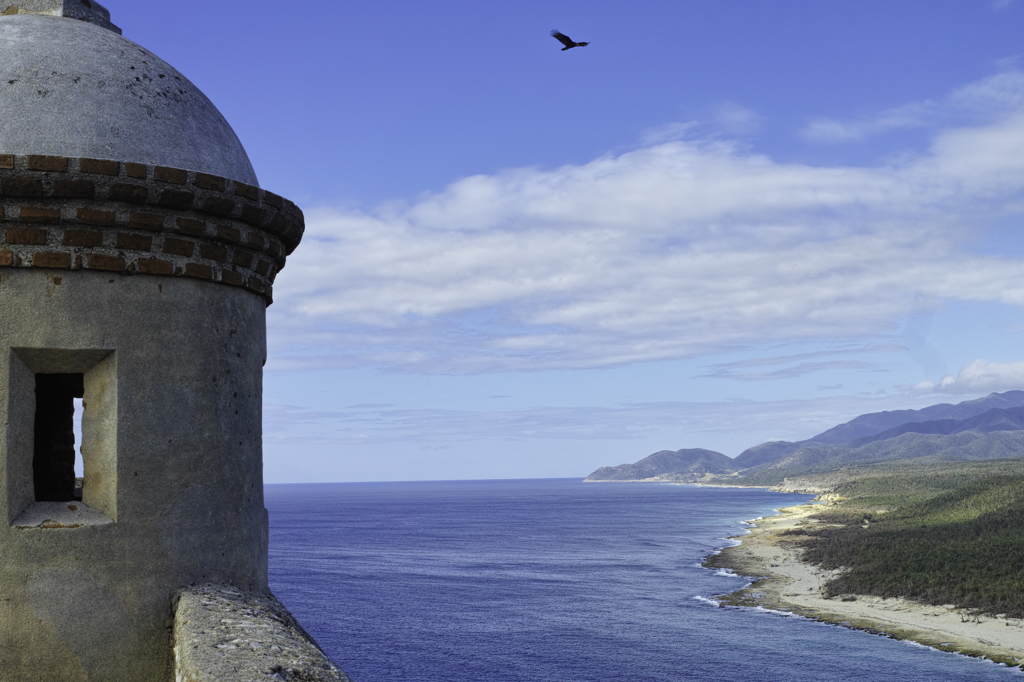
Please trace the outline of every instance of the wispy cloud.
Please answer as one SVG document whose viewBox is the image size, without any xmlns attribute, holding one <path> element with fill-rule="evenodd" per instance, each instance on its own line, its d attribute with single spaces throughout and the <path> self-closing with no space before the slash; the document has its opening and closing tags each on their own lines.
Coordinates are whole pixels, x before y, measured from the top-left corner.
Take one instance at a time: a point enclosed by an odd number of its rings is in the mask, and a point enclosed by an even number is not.
<svg viewBox="0 0 1024 682">
<path fill-rule="evenodd" d="M 725 378 L 743 381 L 765 381 L 799 377 L 816 372 L 832 370 L 857 370 L 864 371 L 873 367 L 865 362 L 845 360 L 834 360 L 825 362 L 803 362 L 792 366 L 770 371 L 717 372 L 712 374 L 700 375 L 700 378 Z"/>
<path fill-rule="evenodd" d="M 742 432 L 753 434 L 748 447 L 768 439 L 805 439 L 864 412 L 923 406 L 920 399 L 905 394 L 878 398 L 834 396 L 811 400 L 707 402 L 650 402 L 615 406 L 543 407 L 519 410 L 360 409 L 318 411 L 285 405 L 264 406 L 265 440 L 293 444 L 306 440 L 338 445 L 373 443 L 414 443 L 427 446 L 484 440 L 525 441 L 540 439 L 586 441 L 615 440 L 640 440 L 660 431 L 686 431 L 687 440 L 677 444 L 666 442 L 664 447 L 693 447 L 700 435 Z M 650 453 L 622 450 L 637 459 Z"/>
<path fill-rule="evenodd" d="M 820 143 L 837 143 L 858 142 L 870 137 L 898 130 L 990 122 L 1024 106 L 1024 72 L 1011 68 L 1003 72 L 955 90 L 941 101 L 929 100 L 907 104 L 869 115 L 843 120 L 828 118 L 814 118 L 799 132 L 808 141 Z"/>
<path fill-rule="evenodd" d="M 763 118 L 757 112 L 738 104 L 730 102 L 724 102 L 715 108 L 713 112 L 713 120 L 717 126 L 725 132 L 732 135 L 748 135 L 758 132 L 763 124 Z"/>
<path fill-rule="evenodd" d="M 803 138 L 813 142 L 826 143 L 842 143 L 859 141 L 871 136 L 902 129 L 923 127 L 928 123 L 938 108 L 934 102 L 922 102 L 888 110 L 875 115 L 846 121 L 826 118 L 813 118 L 801 132 Z"/>
<path fill-rule="evenodd" d="M 926 381 L 918 384 L 914 387 L 917 391 L 951 394 L 967 394 L 995 392 L 1018 389 L 1024 389 L 1024 361 L 1001 363 L 978 359 L 964 365 L 956 376 L 949 375 L 937 382 Z"/>
<path fill-rule="evenodd" d="M 1012 5 L 1014 0 L 993 0 L 992 5 L 992 9 L 997 12 L 1001 12 L 1006 10 Z"/>
<path fill-rule="evenodd" d="M 795 354 L 752 358 L 713 365 L 709 366 L 709 372 L 698 378 L 717 378 L 750 381 L 800 377 L 810 373 L 835 369 L 854 369 L 867 370 L 872 369 L 872 365 L 861 361 L 834 359 L 835 360 L 808 362 L 812 359 L 827 357 L 840 357 L 853 355 L 902 352 L 906 350 L 902 345 L 892 343 L 861 347 L 840 348 Z M 768 371 L 752 371 L 756 368 L 770 367 L 788 364 L 788 367 Z"/>
<path fill-rule="evenodd" d="M 641 144 L 646 147 L 672 142 L 688 140 L 699 140 L 705 137 L 715 137 L 723 135 L 741 137 L 757 133 L 762 127 L 765 119 L 755 111 L 733 102 L 725 101 L 706 110 L 699 120 L 666 123 L 645 129 L 640 136 Z"/>
<path fill-rule="evenodd" d="M 551 169 L 522 168 L 461 179 L 439 193 L 365 212 L 324 208 L 307 211 L 307 237 L 276 284 L 276 304 L 270 308 L 273 351 L 269 369 L 370 365 L 402 371 L 451 373 L 601 366 L 693 356 L 762 344 L 809 340 L 857 340 L 891 332 L 900 317 L 940 308 L 951 301 L 998 301 L 1024 305 L 1022 259 L 975 255 L 964 245 L 989 222 L 1018 211 L 1024 179 L 1024 78 L 992 79 L 960 89 L 949 101 L 1004 101 L 999 119 L 935 132 L 929 153 L 876 167 L 821 167 L 782 163 L 719 140 L 667 141 L 583 164 Z"/>
</svg>

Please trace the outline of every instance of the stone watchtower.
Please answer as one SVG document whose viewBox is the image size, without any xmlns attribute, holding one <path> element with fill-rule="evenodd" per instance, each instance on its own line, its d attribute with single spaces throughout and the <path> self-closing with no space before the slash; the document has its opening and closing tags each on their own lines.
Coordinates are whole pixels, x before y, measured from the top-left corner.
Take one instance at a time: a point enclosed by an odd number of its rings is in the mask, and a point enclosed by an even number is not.
<svg viewBox="0 0 1024 682">
<path fill-rule="evenodd" d="M 274 279 L 303 234 L 303 216 L 294 204 L 262 189 L 239 139 L 212 103 L 180 73 L 152 53 L 125 38 L 96 0 L 0 0 L 0 515 L 0 680 L 170 680 L 174 674 L 175 611 L 184 588 L 195 585 L 234 585 L 232 594 L 267 595 L 267 513 L 263 505 L 261 431 L 262 367 L 266 359 L 265 318 Z M 75 482 L 71 418 L 74 398 L 83 398 L 84 481 Z"/>
</svg>

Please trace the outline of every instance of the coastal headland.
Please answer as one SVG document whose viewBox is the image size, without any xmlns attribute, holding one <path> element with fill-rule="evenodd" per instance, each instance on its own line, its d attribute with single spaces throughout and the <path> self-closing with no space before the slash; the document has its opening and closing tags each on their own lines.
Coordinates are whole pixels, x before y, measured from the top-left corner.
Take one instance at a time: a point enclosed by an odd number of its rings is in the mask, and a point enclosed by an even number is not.
<svg viewBox="0 0 1024 682">
<path fill-rule="evenodd" d="M 900 598 L 884 598 L 859 594 L 828 595 L 825 584 L 836 576 L 832 572 L 803 561 L 801 542 L 807 529 L 823 523 L 812 517 L 833 503 L 828 495 L 820 495 L 813 503 L 780 509 L 777 516 L 754 519 L 748 533 L 732 538 L 741 544 L 726 548 L 706 560 L 705 567 L 730 570 L 753 580 L 746 587 L 717 599 L 722 607 L 758 607 L 792 613 L 816 620 L 910 641 L 945 651 L 984 658 L 1013 667 L 1024 665 L 1024 620 L 1003 615 L 989 616 L 948 605 L 935 606 Z"/>
</svg>

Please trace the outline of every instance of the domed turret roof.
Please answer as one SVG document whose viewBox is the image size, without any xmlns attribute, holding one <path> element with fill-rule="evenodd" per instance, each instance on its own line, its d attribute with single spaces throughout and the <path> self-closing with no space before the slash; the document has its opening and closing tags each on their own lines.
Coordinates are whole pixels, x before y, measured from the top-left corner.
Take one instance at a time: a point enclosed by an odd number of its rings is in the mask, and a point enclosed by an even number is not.
<svg viewBox="0 0 1024 682">
<path fill-rule="evenodd" d="M 84 17 L 46 16 L 48 12 L 35 14 L 22 13 L 0 16 L 0 153 L 111 159 L 200 171 L 257 185 L 257 178 L 242 144 L 222 114 L 197 87 L 159 57 L 115 32 Z"/>
</svg>

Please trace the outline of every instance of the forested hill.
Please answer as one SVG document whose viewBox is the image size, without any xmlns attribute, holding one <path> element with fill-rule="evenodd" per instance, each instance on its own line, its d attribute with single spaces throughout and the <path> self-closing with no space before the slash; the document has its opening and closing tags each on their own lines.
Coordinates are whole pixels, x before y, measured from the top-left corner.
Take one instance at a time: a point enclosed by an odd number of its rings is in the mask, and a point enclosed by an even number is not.
<svg viewBox="0 0 1024 682">
<path fill-rule="evenodd" d="M 613 467 L 602 467 L 589 476 L 587 480 L 598 481 L 647 480 L 669 473 L 675 474 L 680 477 L 691 477 L 695 480 L 707 474 L 726 474 L 734 471 L 733 460 L 725 455 L 717 452 L 701 449 L 685 449 L 677 451 L 660 451 L 649 456 L 634 464 L 624 464 Z"/>
<path fill-rule="evenodd" d="M 737 484 L 775 485 L 787 477 L 832 471 L 851 465 L 862 466 L 895 461 L 918 459 L 925 461 L 961 461 L 1024 457 L 1024 391 L 1010 391 L 956 404 L 939 404 L 919 410 L 894 411 L 865 414 L 807 440 L 798 442 L 769 442 L 752 447 L 733 459 L 712 451 L 696 449 L 658 452 L 633 464 L 600 468 L 588 477 L 587 481 L 658 480 L 685 482 L 721 482 L 726 479 Z"/>
</svg>

